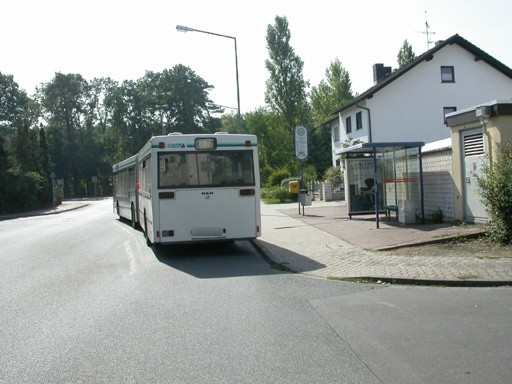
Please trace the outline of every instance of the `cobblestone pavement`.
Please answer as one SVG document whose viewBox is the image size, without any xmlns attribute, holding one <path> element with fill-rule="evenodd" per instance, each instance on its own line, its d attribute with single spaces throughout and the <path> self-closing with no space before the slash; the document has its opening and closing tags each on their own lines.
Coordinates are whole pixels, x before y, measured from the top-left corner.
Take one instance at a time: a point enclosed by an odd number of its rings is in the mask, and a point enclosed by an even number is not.
<svg viewBox="0 0 512 384">
<path fill-rule="evenodd" d="M 431 224 L 408 226 L 399 225 L 395 222 L 382 220 L 377 230 L 374 217 L 354 217 L 350 220 L 346 212 L 346 205 L 342 202 L 314 202 L 312 206 L 304 208 L 304 216 L 299 214 L 298 203 L 272 205 L 262 204 L 262 236 L 253 242 L 269 259 L 295 272 L 323 278 L 352 279 L 361 280 L 368 279 L 386 282 L 397 282 L 423 284 L 482 286 L 491 285 L 512 285 L 512 258 L 488 259 L 473 257 L 456 257 L 448 255 L 440 257 L 418 256 L 393 256 L 392 252 L 380 253 L 376 250 L 388 249 L 402 246 L 436 241 L 456 236 L 471 235 L 481 232 L 482 228 L 478 226 L 431 225 Z"/>
</svg>

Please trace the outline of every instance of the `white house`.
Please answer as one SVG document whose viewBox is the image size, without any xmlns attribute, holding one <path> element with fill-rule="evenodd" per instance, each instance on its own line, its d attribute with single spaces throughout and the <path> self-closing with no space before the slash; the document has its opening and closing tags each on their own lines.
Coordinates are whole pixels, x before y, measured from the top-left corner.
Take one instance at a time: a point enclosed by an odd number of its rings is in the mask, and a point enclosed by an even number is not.
<svg viewBox="0 0 512 384">
<path fill-rule="evenodd" d="M 339 157 L 335 152 L 355 140 L 365 142 L 422 141 L 426 143 L 449 138 L 451 133 L 445 124 L 445 114 L 479 104 L 483 100 L 512 99 L 512 70 L 508 67 L 457 34 L 448 39 L 437 43 L 435 47 L 417 57 L 412 63 L 394 71 L 382 64 L 375 64 L 373 68 L 375 85 L 336 112 L 331 120 L 326 123 L 331 129 L 333 165 L 339 165 Z"/>
</svg>

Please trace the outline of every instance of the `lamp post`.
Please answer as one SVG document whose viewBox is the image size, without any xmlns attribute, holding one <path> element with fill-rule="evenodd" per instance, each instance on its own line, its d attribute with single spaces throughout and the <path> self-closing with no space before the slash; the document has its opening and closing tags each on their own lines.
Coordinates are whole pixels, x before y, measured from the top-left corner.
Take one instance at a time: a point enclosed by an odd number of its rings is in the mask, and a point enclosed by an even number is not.
<svg viewBox="0 0 512 384">
<path fill-rule="evenodd" d="M 236 37 L 225 35 L 207 31 L 200 30 L 180 25 L 176 25 L 176 30 L 180 32 L 198 32 L 217 36 L 232 39 L 234 40 L 235 56 L 236 79 L 237 93 L 237 117 L 238 127 L 241 132 L 241 126 L 240 103 L 239 79 L 238 71 L 237 48 Z"/>
</svg>

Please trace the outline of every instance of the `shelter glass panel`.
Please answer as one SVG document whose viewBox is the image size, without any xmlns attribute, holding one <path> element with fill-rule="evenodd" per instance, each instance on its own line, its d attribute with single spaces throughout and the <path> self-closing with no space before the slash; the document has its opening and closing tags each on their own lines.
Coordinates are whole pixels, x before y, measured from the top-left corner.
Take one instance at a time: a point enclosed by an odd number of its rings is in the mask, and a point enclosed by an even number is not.
<svg viewBox="0 0 512 384">
<path fill-rule="evenodd" d="M 371 213 L 375 212 L 375 205 L 376 189 L 379 188 L 379 209 L 383 209 L 382 182 L 381 167 L 379 163 L 377 165 L 377 182 L 375 182 L 374 167 L 373 158 L 366 157 L 364 158 L 350 158 L 347 162 L 347 177 L 349 188 L 349 211 L 351 215 L 356 214 Z"/>
</svg>

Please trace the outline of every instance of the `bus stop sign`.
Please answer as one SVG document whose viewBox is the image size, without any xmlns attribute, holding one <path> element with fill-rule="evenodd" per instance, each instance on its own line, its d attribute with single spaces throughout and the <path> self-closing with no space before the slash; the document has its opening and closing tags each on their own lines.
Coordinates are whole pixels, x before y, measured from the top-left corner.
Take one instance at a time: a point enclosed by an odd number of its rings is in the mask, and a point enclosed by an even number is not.
<svg viewBox="0 0 512 384">
<path fill-rule="evenodd" d="M 298 126 L 294 128 L 295 138 L 295 154 L 298 160 L 305 160 L 308 155 L 308 134 L 307 129 L 303 126 Z"/>
</svg>

